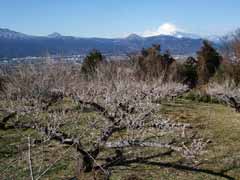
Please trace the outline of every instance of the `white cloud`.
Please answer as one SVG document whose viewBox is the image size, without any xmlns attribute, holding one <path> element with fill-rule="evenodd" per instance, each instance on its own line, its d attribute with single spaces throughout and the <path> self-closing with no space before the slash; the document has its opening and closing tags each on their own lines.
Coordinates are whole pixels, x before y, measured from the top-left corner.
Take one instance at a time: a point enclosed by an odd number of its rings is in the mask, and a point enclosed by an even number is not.
<svg viewBox="0 0 240 180">
<path fill-rule="evenodd" d="M 177 26 L 171 23 L 165 23 L 161 25 L 156 29 L 154 30 L 147 30 L 144 32 L 143 32 L 142 36 L 147 37 L 161 35 L 173 35 L 178 31 L 183 31 L 177 27 L 175 27 Z"/>
</svg>

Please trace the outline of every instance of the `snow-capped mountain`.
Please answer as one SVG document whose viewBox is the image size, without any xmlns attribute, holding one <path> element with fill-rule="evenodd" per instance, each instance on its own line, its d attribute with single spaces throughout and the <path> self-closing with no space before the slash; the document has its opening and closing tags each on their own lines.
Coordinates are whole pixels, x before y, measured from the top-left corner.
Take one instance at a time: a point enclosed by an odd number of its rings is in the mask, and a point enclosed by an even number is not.
<svg viewBox="0 0 240 180">
<path fill-rule="evenodd" d="M 126 39 L 131 40 L 143 40 L 143 37 L 134 33 L 129 35 L 126 37 Z"/>
<path fill-rule="evenodd" d="M 6 29 L 0 29 L 0 57 L 14 57 L 37 56 L 43 56 L 46 51 L 52 54 L 58 54 L 60 53 L 65 55 L 80 54 L 87 54 L 90 50 L 95 49 L 99 49 L 103 54 L 119 55 L 126 54 L 134 52 L 139 51 L 143 48 L 151 47 L 153 43 L 154 44 L 160 44 L 162 51 L 170 50 L 171 53 L 175 55 L 189 55 L 193 54 L 201 47 L 202 43 L 202 39 L 195 35 L 186 33 L 178 32 L 171 35 L 160 35 L 145 37 L 140 36 L 136 34 L 131 34 L 125 38 L 86 38 L 67 36 L 63 36 L 58 33 L 53 33 L 47 36 L 32 36 L 17 32 Z"/>
<path fill-rule="evenodd" d="M 25 34 L 14 31 L 4 28 L 0 28 L 0 38 L 11 39 L 22 39 L 29 38 L 30 36 Z"/>
<path fill-rule="evenodd" d="M 49 38 L 59 38 L 63 36 L 59 33 L 57 32 L 56 32 L 53 33 L 48 35 Z"/>
<path fill-rule="evenodd" d="M 162 36 L 170 36 L 178 38 L 185 38 L 198 39 L 202 39 L 203 37 L 199 35 L 191 33 L 184 32 L 180 31 L 173 31 L 173 32 L 165 34 L 159 34 L 144 36 L 145 35 L 141 36 L 137 34 L 129 34 L 131 35 L 127 36 L 127 39 L 139 39 L 151 37 Z"/>
<path fill-rule="evenodd" d="M 177 31 L 172 34 L 171 35 L 178 38 L 186 38 L 197 39 L 201 39 L 202 37 L 196 34 L 183 32 Z"/>
<path fill-rule="evenodd" d="M 221 36 L 214 35 L 210 35 L 212 36 L 208 36 L 204 38 L 215 43 L 220 43 L 221 41 Z"/>
</svg>

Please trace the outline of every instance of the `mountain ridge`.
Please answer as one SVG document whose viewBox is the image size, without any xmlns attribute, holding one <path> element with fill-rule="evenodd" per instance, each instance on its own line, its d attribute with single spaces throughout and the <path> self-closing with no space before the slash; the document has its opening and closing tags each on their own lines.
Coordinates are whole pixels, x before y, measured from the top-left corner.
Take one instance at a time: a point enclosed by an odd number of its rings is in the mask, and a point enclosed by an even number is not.
<svg viewBox="0 0 240 180">
<path fill-rule="evenodd" d="M 55 32 L 47 36 L 34 36 L 14 31 L 7 29 L 0 28 L 0 57 L 5 57 L 9 58 L 14 57 L 37 56 L 43 56 L 47 52 L 54 55 L 57 54 L 71 55 L 74 54 L 87 54 L 90 50 L 95 49 L 99 50 L 105 54 L 116 55 L 126 54 L 134 52 L 139 51 L 143 48 L 149 47 L 153 44 L 160 44 L 163 51 L 170 50 L 171 53 L 180 55 L 181 54 L 193 54 L 201 47 L 203 39 L 192 38 L 188 37 L 181 36 L 177 37 L 169 35 L 162 35 L 147 37 L 143 37 L 136 34 L 131 34 L 124 38 L 88 38 L 69 36 L 64 36 L 59 33 Z"/>
</svg>

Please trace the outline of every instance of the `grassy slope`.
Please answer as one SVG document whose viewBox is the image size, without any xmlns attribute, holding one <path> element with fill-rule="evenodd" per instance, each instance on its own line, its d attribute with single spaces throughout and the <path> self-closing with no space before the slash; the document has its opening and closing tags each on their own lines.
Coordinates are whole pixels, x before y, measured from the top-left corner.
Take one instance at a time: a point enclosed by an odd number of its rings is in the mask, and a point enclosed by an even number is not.
<svg viewBox="0 0 240 180">
<path fill-rule="evenodd" d="M 168 103 L 164 103 L 161 110 L 164 115 L 181 122 L 190 122 L 200 135 L 207 139 L 209 139 L 213 142 L 208 146 L 207 153 L 203 156 L 204 162 L 197 168 L 210 172 L 208 173 L 198 172 L 191 170 L 182 170 L 180 166 L 168 167 L 172 166 L 179 157 L 173 155 L 173 157 L 165 156 L 161 156 L 150 160 L 153 164 L 133 164 L 126 166 L 114 167 L 112 173 L 112 179 L 123 179 L 128 176 L 136 176 L 142 179 L 205 179 L 226 179 L 219 176 L 208 174 L 211 173 L 220 172 L 240 180 L 240 142 L 239 138 L 240 134 L 240 114 L 235 113 L 233 109 L 227 107 L 222 105 L 201 103 L 183 100 L 177 100 L 179 101 Z M 5 172 L 0 175 L 0 179 L 26 179 L 29 173 L 26 161 L 20 158 L 18 152 L 20 148 L 27 148 L 23 146 L 17 146 L 16 142 L 25 137 L 19 136 L 19 134 L 27 135 L 28 133 L 36 134 L 36 132 L 18 132 L 10 130 L 8 131 L 0 131 L 0 170 Z M 54 142 L 52 142 L 34 150 L 36 154 L 33 158 L 35 170 L 36 171 L 44 169 L 44 167 L 38 167 L 38 161 L 44 161 L 47 168 L 47 165 L 57 159 L 67 148 Z M 50 170 L 43 179 L 64 179 L 73 175 L 74 171 L 74 159 L 75 157 L 73 149 L 73 153 L 69 153 L 54 166 Z M 146 150 L 146 154 L 153 154 L 159 150 L 153 149 Z M 7 164 L 16 159 L 18 156 L 16 163 L 12 163 L 13 165 L 8 168 Z M 44 152 L 44 158 L 38 156 L 37 152 Z M 100 156 L 106 156 L 105 152 Z"/>
<path fill-rule="evenodd" d="M 208 147 L 208 151 L 205 155 L 204 162 L 201 166 L 203 168 L 216 171 L 221 171 L 237 179 L 240 179 L 240 139 L 239 141 L 240 133 L 240 114 L 235 112 L 234 110 L 228 107 L 221 105 L 216 104 L 198 103 L 193 102 L 189 101 L 185 101 L 181 100 L 181 101 L 174 104 L 165 104 L 162 110 L 165 114 L 169 116 L 173 119 L 176 119 L 182 122 L 189 122 L 197 129 L 199 134 L 203 137 L 210 139 L 212 142 Z M 201 179 L 202 174 L 194 173 L 194 179 Z"/>
</svg>

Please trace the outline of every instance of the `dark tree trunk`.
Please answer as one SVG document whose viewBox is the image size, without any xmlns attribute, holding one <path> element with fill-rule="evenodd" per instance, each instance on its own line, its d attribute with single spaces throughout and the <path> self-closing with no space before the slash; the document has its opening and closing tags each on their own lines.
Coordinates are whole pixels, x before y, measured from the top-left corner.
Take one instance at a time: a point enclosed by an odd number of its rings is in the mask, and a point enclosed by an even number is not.
<svg viewBox="0 0 240 180">
<path fill-rule="evenodd" d="M 231 97 L 230 100 L 230 102 L 235 109 L 237 113 L 238 112 L 239 114 L 240 110 L 240 103 L 239 103 L 234 99 L 236 98 Z"/>
<path fill-rule="evenodd" d="M 92 158 L 90 156 L 86 155 L 87 156 L 83 156 L 83 162 L 82 160 L 83 164 L 82 165 L 84 173 L 85 172 L 91 172 L 93 169 L 94 162 Z"/>
<path fill-rule="evenodd" d="M 94 159 L 96 159 L 99 153 L 99 148 L 97 148 L 92 151 L 87 152 L 80 148 L 78 148 L 78 153 L 79 151 L 80 155 L 78 159 L 77 165 L 77 169 L 79 169 L 76 171 L 80 173 L 85 172 L 89 172 L 93 171 L 94 165 Z"/>
</svg>

